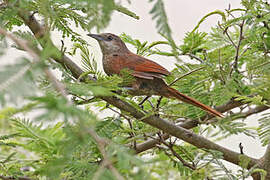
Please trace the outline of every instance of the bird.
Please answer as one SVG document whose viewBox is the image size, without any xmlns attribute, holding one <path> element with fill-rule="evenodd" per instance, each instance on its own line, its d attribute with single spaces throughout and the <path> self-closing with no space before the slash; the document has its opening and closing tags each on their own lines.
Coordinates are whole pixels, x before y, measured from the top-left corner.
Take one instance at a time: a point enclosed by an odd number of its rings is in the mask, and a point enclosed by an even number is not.
<svg viewBox="0 0 270 180">
<path fill-rule="evenodd" d="M 120 37 L 114 34 L 110 33 L 103 33 L 99 34 L 86 34 L 93 38 L 98 42 L 102 52 L 103 56 L 102 60 L 103 68 L 105 72 L 108 76 L 115 74 L 120 75 L 123 70 L 128 70 L 134 79 L 131 83 L 127 85 L 130 94 L 137 95 L 145 95 L 149 96 L 154 95 L 164 96 L 164 97 L 177 99 L 184 102 L 200 108 L 205 111 L 215 116 L 220 117 L 224 117 L 223 114 L 191 97 L 190 97 L 167 85 L 164 80 L 164 77 L 169 75 L 170 73 L 167 69 L 155 62 L 146 58 L 136 54 L 130 51 Z"/>
</svg>

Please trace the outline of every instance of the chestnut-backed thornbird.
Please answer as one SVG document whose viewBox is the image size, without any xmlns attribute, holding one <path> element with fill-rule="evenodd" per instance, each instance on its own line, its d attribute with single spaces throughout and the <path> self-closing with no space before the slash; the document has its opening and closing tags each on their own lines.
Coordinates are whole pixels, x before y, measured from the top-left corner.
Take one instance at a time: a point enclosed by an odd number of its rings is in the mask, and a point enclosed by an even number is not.
<svg viewBox="0 0 270 180">
<path fill-rule="evenodd" d="M 171 73 L 166 69 L 155 62 L 133 53 L 128 49 L 123 41 L 117 36 L 113 34 L 109 33 L 104 33 L 102 34 L 89 34 L 87 35 L 97 40 L 99 44 L 103 54 L 103 66 L 105 73 L 109 75 L 116 74 L 120 75 L 121 71 L 125 69 L 129 70 L 134 79 L 131 84 L 129 84 L 128 88 L 131 94 L 138 95 L 158 95 L 163 96 L 169 98 L 175 98 L 184 102 L 191 104 L 200 108 L 216 116 L 223 117 L 221 113 L 202 103 L 188 96 L 181 93 L 175 89 L 171 88 L 164 82 L 163 77 L 168 75 Z"/>
</svg>

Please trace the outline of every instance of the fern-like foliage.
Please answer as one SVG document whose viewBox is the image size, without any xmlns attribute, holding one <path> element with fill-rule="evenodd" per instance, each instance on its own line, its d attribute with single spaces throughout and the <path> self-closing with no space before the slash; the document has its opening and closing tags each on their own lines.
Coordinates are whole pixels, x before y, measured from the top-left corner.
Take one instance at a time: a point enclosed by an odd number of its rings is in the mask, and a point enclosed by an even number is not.
<svg viewBox="0 0 270 180">
<path fill-rule="evenodd" d="M 147 41 L 143 42 L 137 39 L 134 39 L 130 36 L 124 33 L 120 35 L 123 41 L 132 45 L 136 48 L 137 52 L 136 53 L 142 56 L 149 56 L 153 54 L 155 54 L 167 56 L 172 56 L 173 54 L 169 52 L 165 52 L 160 50 L 161 49 L 156 48 L 156 46 L 161 45 L 166 45 L 170 44 L 166 41 L 159 41 L 153 42 L 148 45 L 148 43 Z M 153 49 L 154 48 L 156 49 Z"/>
<path fill-rule="evenodd" d="M 259 134 L 260 139 L 263 146 L 267 146 L 265 145 L 269 144 L 270 135 L 270 131 L 269 114 L 265 114 L 262 118 L 259 119 L 259 123 L 260 125 L 257 130 Z"/>
<path fill-rule="evenodd" d="M 122 71 L 120 76 L 107 76 L 98 69 L 97 60 L 94 54 L 90 49 L 91 45 L 82 38 L 80 31 L 101 31 L 108 26 L 114 12 L 124 14 L 123 18 L 132 18 L 139 19 L 138 15 L 126 8 L 120 1 L 108 0 L 32 0 L 12 0 L 0 2 L 0 26 L 20 39 L 39 56 L 39 62 L 35 62 L 25 56 L 22 47 L 12 44 L 4 37 L 0 37 L 0 55 L 4 55 L 9 48 L 22 52 L 23 56 L 0 68 L 0 175 L 14 179 L 25 177 L 32 179 L 116 179 L 115 171 L 126 179 L 246 179 L 256 172 L 260 173 L 262 178 L 266 176 L 268 169 L 260 169 L 256 166 L 250 168 L 249 163 L 254 160 L 244 155 L 240 155 L 232 162 L 239 162 L 237 171 L 231 171 L 223 161 L 223 154 L 212 150 L 199 148 L 174 137 L 164 139 L 160 130 L 144 123 L 144 119 L 136 119 L 127 112 L 108 104 L 104 99 L 117 100 L 117 98 L 130 104 L 139 112 L 143 112 L 147 116 L 158 116 L 173 123 L 182 123 L 192 124 L 193 132 L 214 141 L 224 140 L 232 135 L 239 136 L 259 137 L 263 146 L 268 145 L 270 136 L 269 113 L 260 117 L 258 127 L 248 127 L 246 120 L 249 115 L 269 108 L 270 94 L 270 42 L 269 3 L 258 0 L 242 0 L 242 8 L 212 11 L 201 19 L 191 32 L 187 32 L 182 42 L 174 41 L 170 24 L 166 11 L 166 2 L 161 0 L 149 0 L 152 9 L 149 13 L 156 25 L 157 31 L 164 39 L 153 42 L 137 39 L 124 33 L 120 36 L 123 41 L 135 47 L 138 54 L 143 56 L 158 55 L 179 59 L 170 75 L 164 78 L 167 84 L 183 93 L 196 99 L 204 104 L 225 111 L 226 118 L 220 119 L 211 118 L 203 111 L 198 108 L 173 99 L 152 96 L 140 106 L 138 105 L 145 97 L 135 97 L 122 87 L 135 80 L 130 75 L 130 71 Z M 51 31 L 57 31 L 62 37 L 71 39 L 74 47 L 69 51 L 63 43 L 60 51 L 53 43 L 50 36 Z M 201 32 L 200 25 L 207 22 L 208 17 L 219 15 L 222 19 L 209 33 Z M 77 54 L 81 54 L 79 59 L 83 72 L 73 77 L 72 69 L 63 58 L 73 59 Z M 158 143 L 149 150 L 136 155 L 133 151 L 148 141 Z M 32 33 L 30 28 L 21 28 L 32 25 L 26 20 L 32 21 L 34 17 L 45 31 Z M 93 76 L 94 81 L 84 78 L 89 75 Z M 53 73 L 53 77 L 48 76 L 48 69 Z M 237 109 L 230 109 L 238 102 Z M 45 36 L 39 37 L 40 33 Z"/>
<path fill-rule="evenodd" d="M 168 19 L 166 13 L 163 1 L 161 0 L 156 0 L 153 7 L 150 12 L 151 15 L 152 13 L 152 19 L 156 20 L 156 27 L 159 33 L 163 34 L 163 35 L 169 39 L 172 39 L 171 33 L 171 29 L 168 23 Z M 150 2 L 153 2 L 155 0 L 150 0 Z"/>
</svg>

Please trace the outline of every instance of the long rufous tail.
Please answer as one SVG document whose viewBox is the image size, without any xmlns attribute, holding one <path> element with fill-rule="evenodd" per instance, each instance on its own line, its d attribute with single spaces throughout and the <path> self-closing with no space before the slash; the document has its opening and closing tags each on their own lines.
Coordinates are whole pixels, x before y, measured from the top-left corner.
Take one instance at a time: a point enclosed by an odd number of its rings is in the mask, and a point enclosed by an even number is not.
<svg viewBox="0 0 270 180">
<path fill-rule="evenodd" d="M 173 97 L 184 102 L 198 107 L 216 116 L 221 117 L 223 118 L 224 116 L 219 112 L 204 104 L 203 104 L 200 102 L 188 96 L 181 93 L 175 89 L 168 87 L 169 95 L 169 97 Z"/>
</svg>

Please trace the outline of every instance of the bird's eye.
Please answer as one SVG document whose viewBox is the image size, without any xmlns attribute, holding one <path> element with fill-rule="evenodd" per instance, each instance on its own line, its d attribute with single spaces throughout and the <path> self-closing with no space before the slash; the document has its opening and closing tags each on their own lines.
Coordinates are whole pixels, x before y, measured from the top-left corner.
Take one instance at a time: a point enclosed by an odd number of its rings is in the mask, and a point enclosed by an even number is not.
<svg viewBox="0 0 270 180">
<path fill-rule="evenodd" d="M 108 36 L 107 38 L 110 42 L 113 38 L 112 36 Z"/>
</svg>

